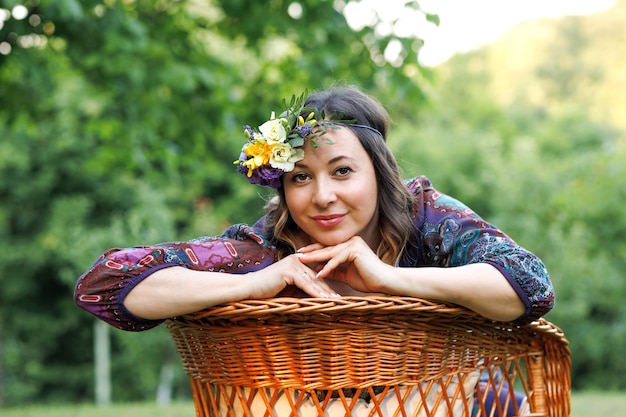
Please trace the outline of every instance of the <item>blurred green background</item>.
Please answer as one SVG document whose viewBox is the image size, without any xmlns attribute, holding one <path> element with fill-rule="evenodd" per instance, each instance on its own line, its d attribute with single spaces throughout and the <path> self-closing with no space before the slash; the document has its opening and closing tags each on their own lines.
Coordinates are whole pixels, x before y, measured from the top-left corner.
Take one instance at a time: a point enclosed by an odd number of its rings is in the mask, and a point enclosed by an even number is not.
<svg viewBox="0 0 626 417">
<path fill-rule="evenodd" d="M 423 41 L 380 30 L 381 18 L 373 14 L 370 24 L 359 30 L 349 27 L 342 12 L 344 1 L 88 0 L 0 1 L 0 408 L 34 404 L 108 402 L 189 400 L 188 384 L 164 327 L 135 335 L 110 328 L 110 393 L 96 392 L 94 335 L 97 321 L 72 303 L 75 280 L 108 248 L 186 239 L 219 233 L 232 222 L 252 222 L 260 216 L 265 191 L 251 186 L 232 168 L 243 141 L 242 124 L 258 125 L 281 106 L 281 98 L 338 84 L 355 84 L 383 101 L 394 121 L 389 141 L 407 177 L 426 173 L 438 189 L 458 198 L 546 261 L 556 287 L 557 305 L 547 318 L 562 328 L 571 342 L 574 390 L 626 390 L 626 211 L 626 97 L 626 1 L 619 1 L 609 10 L 585 16 L 574 16 L 524 23 L 488 47 L 456 56 L 437 67 L 420 66 L 417 57 Z M 407 1 L 407 11 L 421 12 L 417 1 Z M 437 16 L 425 14 L 422 18 L 437 24 Z"/>
</svg>

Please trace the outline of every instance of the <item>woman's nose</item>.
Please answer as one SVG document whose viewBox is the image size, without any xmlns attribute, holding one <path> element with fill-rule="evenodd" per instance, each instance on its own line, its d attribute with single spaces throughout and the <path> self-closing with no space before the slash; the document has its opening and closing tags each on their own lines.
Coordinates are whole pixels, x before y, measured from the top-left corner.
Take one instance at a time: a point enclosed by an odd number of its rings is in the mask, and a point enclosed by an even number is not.
<svg viewBox="0 0 626 417">
<path fill-rule="evenodd" d="M 315 192 L 313 198 L 313 203 L 321 207 L 326 207 L 337 199 L 336 191 L 332 181 L 326 180 L 317 180 L 316 183 Z"/>
</svg>

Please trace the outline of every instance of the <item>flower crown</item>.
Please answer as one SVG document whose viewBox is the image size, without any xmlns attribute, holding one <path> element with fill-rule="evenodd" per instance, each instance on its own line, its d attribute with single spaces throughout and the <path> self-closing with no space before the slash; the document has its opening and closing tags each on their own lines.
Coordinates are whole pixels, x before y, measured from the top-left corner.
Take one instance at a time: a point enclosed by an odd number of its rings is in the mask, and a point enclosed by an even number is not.
<svg viewBox="0 0 626 417">
<path fill-rule="evenodd" d="M 336 123 L 347 124 L 355 121 L 341 120 L 342 114 L 335 115 L 328 121 L 324 112 L 304 106 L 306 92 L 299 97 L 292 96 L 289 106 L 284 99 L 282 104 L 285 109 L 277 118 L 273 111 L 269 120 L 259 126 L 258 132 L 246 124 L 243 128 L 247 141 L 242 148 L 239 159 L 233 162 L 238 166 L 238 172 L 246 175 L 250 183 L 277 188 L 281 187 L 281 176 L 286 172 L 292 171 L 296 163 L 304 158 L 303 144 L 306 137 L 313 147 L 317 147 L 319 138 L 326 132 L 326 128 L 335 128 Z M 326 137 L 325 142 L 332 143 L 330 139 Z M 305 118 L 301 115 L 308 113 Z"/>
</svg>

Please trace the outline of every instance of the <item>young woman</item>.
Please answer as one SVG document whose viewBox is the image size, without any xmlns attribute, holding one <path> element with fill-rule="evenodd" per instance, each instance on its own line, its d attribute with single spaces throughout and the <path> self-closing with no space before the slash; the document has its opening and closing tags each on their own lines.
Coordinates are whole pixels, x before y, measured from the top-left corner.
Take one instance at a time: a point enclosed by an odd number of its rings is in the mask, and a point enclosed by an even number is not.
<svg viewBox="0 0 626 417">
<path fill-rule="evenodd" d="M 344 87 L 316 93 L 260 126 L 257 132 L 246 125 L 244 130 L 248 139 L 236 164 L 250 182 L 277 188 L 277 196 L 268 203 L 265 216 L 252 226 L 239 224 L 228 228 L 222 236 L 149 246 L 108 250 L 78 280 L 74 298 L 78 305 L 118 328 L 136 331 L 152 328 L 167 318 L 204 309 L 217 304 L 246 299 L 260 299 L 283 295 L 305 294 L 312 297 L 335 297 L 367 293 L 393 294 L 440 300 L 464 306 L 494 320 L 528 322 L 545 314 L 553 307 L 554 294 L 548 273 L 541 260 L 457 200 L 438 192 L 423 175 L 403 182 L 395 159 L 386 144 L 388 115 L 379 102 L 354 88 Z"/>
</svg>

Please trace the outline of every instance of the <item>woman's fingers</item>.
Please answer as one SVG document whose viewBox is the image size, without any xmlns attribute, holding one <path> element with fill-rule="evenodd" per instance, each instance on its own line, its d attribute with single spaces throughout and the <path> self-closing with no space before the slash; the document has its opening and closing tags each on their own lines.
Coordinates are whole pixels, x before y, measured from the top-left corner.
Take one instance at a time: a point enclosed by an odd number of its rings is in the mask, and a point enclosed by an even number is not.
<svg viewBox="0 0 626 417">
<path fill-rule="evenodd" d="M 295 255 L 299 258 L 300 261 L 306 264 L 315 264 L 326 263 L 340 252 L 344 244 L 325 247 L 317 244 L 315 245 L 320 247 L 313 247 L 313 245 L 308 246 L 300 249 Z"/>
<path fill-rule="evenodd" d="M 315 268 L 317 278 L 328 278 L 332 273 L 343 265 L 347 265 L 352 263 L 356 260 L 359 249 L 359 245 L 351 240 L 334 246 L 324 247 L 316 244 L 314 249 L 312 245 L 305 247 L 303 251 L 296 253 L 301 262 L 308 264 L 317 264 Z"/>
<path fill-rule="evenodd" d="M 323 280 L 316 279 L 313 271 L 305 272 L 296 280 L 295 285 L 300 288 L 309 295 L 313 297 L 330 298 L 340 297 L 340 295 L 336 292 Z"/>
<path fill-rule="evenodd" d="M 340 253 L 340 254 L 329 259 L 322 267 L 322 268 L 317 271 L 316 276 L 317 279 L 322 279 L 331 277 L 331 273 L 332 274 L 340 269 L 340 266 L 348 262 L 348 258 L 347 258 L 345 253 Z"/>
<path fill-rule="evenodd" d="M 321 249 L 325 247 L 324 246 L 318 243 L 314 243 L 300 248 L 295 252 L 298 253 L 309 253 L 315 250 Z"/>
<path fill-rule="evenodd" d="M 313 297 L 332 298 L 341 296 L 336 292 L 323 280 L 316 279 L 316 272 L 308 266 L 298 260 L 298 264 L 301 265 L 301 268 L 293 267 L 292 284 L 297 286 L 309 295 Z"/>
</svg>

